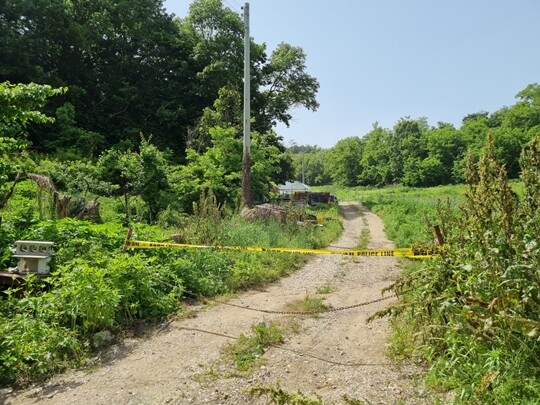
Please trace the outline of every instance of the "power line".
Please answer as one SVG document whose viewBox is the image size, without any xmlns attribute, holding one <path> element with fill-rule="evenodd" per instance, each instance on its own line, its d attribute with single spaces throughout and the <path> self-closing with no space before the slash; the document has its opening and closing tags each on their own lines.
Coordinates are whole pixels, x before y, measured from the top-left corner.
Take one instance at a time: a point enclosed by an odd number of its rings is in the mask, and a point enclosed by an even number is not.
<svg viewBox="0 0 540 405">
<path fill-rule="evenodd" d="M 241 10 L 240 10 L 236 7 L 234 6 L 226 0 L 223 0 L 224 2 L 225 3 L 231 8 L 235 11 L 240 14 L 242 14 Z M 240 9 L 243 7 L 239 5 Z"/>
<path fill-rule="evenodd" d="M 243 6 L 243 5 L 239 3 L 235 0 L 232 0 L 233 2 L 237 4 L 240 8 L 241 10 Z"/>
</svg>

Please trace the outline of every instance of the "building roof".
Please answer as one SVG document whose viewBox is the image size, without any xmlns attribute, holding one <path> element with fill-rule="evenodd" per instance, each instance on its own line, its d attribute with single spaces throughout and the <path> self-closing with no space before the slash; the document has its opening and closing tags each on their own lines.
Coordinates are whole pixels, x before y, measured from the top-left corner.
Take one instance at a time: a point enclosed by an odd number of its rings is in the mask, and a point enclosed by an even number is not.
<svg viewBox="0 0 540 405">
<path fill-rule="evenodd" d="M 295 181 L 291 182 L 287 182 L 283 185 L 279 185 L 278 188 L 280 193 L 283 194 L 291 194 L 295 192 L 303 192 L 310 191 L 310 187 L 305 184 L 298 181 Z"/>
</svg>

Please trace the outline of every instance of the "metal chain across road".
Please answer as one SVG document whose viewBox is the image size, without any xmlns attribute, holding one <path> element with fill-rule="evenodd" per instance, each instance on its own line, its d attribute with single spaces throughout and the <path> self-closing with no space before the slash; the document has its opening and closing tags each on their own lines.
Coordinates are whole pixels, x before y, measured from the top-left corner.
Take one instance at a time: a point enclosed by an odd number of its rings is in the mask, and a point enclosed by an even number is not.
<svg viewBox="0 0 540 405">
<path fill-rule="evenodd" d="M 336 308 L 329 308 L 316 311 L 287 311 L 269 310 L 251 307 L 218 300 L 206 297 L 203 299 L 219 304 L 262 313 L 288 315 L 311 315 L 342 311 L 352 309 L 388 300 L 397 297 L 396 293 L 388 296 L 379 298 L 364 302 Z M 171 284 L 162 280 L 156 279 L 154 280 L 173 289 L 181 288 L 179 286 Z M 187 290 L 183 290 L 182 293 L 190 296 L 199 300 L 200 296 L 199 295 Z"/>
<path fill-rule="evenodd" d="M 314 315 L 318 314 L 342 311 L 364 306 L 391 299 L 397 296 L 394 294 L 388 296 L 375 299 L 368 301 L 347 306 L 340 307 L 336 308 L 331 308 L 323 309 L 315 311 L 287 311 L 269 310 L 251 307 L 222 301 L 209 298 L 205 298 L 209 301 L 219 304 L 238 308 L 257 312 L 270 314 L 293 315 Z M 194 294 L 186 291 L 183 291 L 194 297 L 198 297 Z"/>
</svg>

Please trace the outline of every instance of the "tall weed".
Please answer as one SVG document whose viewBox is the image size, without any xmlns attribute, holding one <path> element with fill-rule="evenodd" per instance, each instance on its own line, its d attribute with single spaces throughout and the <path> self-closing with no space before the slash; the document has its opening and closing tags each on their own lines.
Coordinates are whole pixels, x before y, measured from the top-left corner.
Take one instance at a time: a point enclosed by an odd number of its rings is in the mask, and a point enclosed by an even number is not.
<svg viewBox="0 0 540 405">
<path fill-rule="evenodd" d="M 419 268 L 408 271 L 394 287 L 402 299 L 402 306 L 395 308 L 418 331 L 414 338 L 417 348 L 430 363 L 430 380 L 456 390 L 457 403 L 527 403 L 537 400 L 540 389 L 540 278 L 537 270 L 540 266 L 540 247 L 536 239 L 540 229 L 539 193 L 540 185 L 540 138 L 536 136 L 521 156 L 523 196 L 518 196 L 509 185 L 504 167 L 495 160 L 493 144 L 490 138 L 479 164 L 469 163 L 467 175 L 468 184 L 460 213 L 441 212 L 440 219 L 444 221 L 446 245 L 439 259 L 426 262 Z"/>
<path fill-rule="evenodd" d="M 75 332 L 57 324 L 48 322 L 31 314 L 21 313 L 8 317 L 0 312 L 0 386 L 8 384 L 16 380 L 20 382 L 27 382 L 45 377 L 52 372 L 58 371 L 80 360 L 85 351 Z"/>
<path fill-rule="evenodd" d="M 30 277 L 23 298 L 17 298 L 15 289 L 0 293 L 0 384 L 23 382 L 60 370 L 73 362 L 80 364 L 90 350 L 95 336 L 104 330 L 116 332 L 138 320 L 154 322 L 179 310 L 182 297 L 188 292 L 197 295 L 210 296 L 270 282 L 299 267 L 306 256 L 264 252 L 260 253 L 211 250 L 170 249 L 146 250 L 123 253 L 121 249 L 127 231 L 118 221 L 98 225 L 70 218 L 37 222 L 36 216 L 22 228 L 14 228 L 10 216 L 0 229 L 1 245 L 7 251 L 16 239 L 54 241 L 56 253 L 51 264 L 52 270 L 48 290 L 36 279 Z M 224 211 L 211 196 L 203 196 L 195 209 L 198 216 L 188 217 L 170 212 L 163 218 L 165 229 L 143 224 L 133 224 L 133 239 L 156 241 L 165 240 L 171 229 L 185 238 L 184 242 L 213 245 L 220 244 L 251 246 L 319 247 L 336 237 L 342 229 L 334 209 L 319 208 L 321 214 L 330 217 L 322 227 L 311 224 L 291 222 L 284 225 L 273 221 L 247 221 Z"/>
</svg>

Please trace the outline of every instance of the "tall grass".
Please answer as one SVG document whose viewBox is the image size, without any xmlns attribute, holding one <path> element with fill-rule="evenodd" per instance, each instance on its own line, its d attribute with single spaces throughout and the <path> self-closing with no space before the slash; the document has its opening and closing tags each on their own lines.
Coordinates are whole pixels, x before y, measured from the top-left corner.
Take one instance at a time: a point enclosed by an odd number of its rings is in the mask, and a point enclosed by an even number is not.
<svg viewBox="0 0 540 405">
<path fill-rule="evenodd" d="M 25 210 L 12 210 L 0 213 L 5 219 L 0 228 L 0 245 L 3 249 L 3 267 L 9 266 L 9 248 L 16 239 L 45 240 L 55 242 L 56 253 L 51 265 L 52 272 L 47 286 L 30 276 L 25 291 L 14 289 L 0 292 L 0 385 L 30 382 L 74 364 L 84 364 L 88 355 L 98 343 L 100 333 L 105 329 L 117 335 L 123 329 L 142 322 L 152 323 L 181 311 L 183 299 L 187 296 L 211 296 L 267 283 L 293 271 L 306 260 L 306 256 L 265 252 L 223 251 L 208 249 L 154 249 L 123 253 L 121 249 L 127 230 L 121 223 L 122 219 L 109 212 L 107 218 L 117 218 L 119 222 L 96 224 L 70 219 L 39 221 L 39 213 L 34 207 L 36 195 L 33 188 L 23 186 L 14 198 Z M 295 212 L 294 219 L 282 224 L 275 221 L 249 221 L 227 212 L 210 197 L 203 197 L 195 210 L 198 215 L 190 217 L 169 211 L 159 226 L 133 223 L 134 239 L 168 242 L 171 234 L 184 238 L 184 243 L 219 245 L 316 248 L 327 244 L 342 231 L 336 207 L 319 207 L 317 212 L 328 217 L 323 226 L 297 221 L 299 213 Z M 109 209 L 115 205 L 108 200 Z"/>
<path fill-rule="evenodd" d="M 445 229 L 446 245 L 439 258 L 408 267 L 393 288 L 400 297 L 400 304 L 385 312 L 391 314 L 394 327 L 392 352 L 397 357 L 418 356 L 430 365 L 427 382 L 440 388 L 453 390 L 456 403 L 500 404 L 537 403 L 540 396 L 540 315 L 540 279 L 537 272 L 540 267 L 540 247 L 536 238 L 540 231 L 540 138 L 536 137 L 521 157 L 522 183 L 511 183 L 507 181 L 504 167 L 495 160 L 493 144 L 489 142 L 478 164 L 469 163 L 464 198 L 459 210 L 439 210 L 438 219 Z"/>
</svg>

